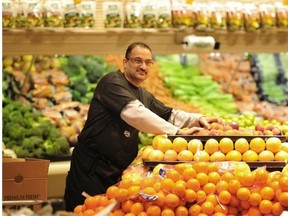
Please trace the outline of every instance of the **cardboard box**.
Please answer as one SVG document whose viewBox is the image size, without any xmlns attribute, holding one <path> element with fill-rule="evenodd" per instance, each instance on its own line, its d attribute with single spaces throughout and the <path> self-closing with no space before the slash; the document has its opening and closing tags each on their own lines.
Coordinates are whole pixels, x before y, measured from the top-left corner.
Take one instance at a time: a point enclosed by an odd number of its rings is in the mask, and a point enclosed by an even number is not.
<svg viewBox="0 0 288 216">
<path fill-rule="evenodd" d="M 3 184 L 2 201 L 28 200 L 47 200 L 48 176 L 48 170 L 50 161 L 48 160 L 29 158 L 22 159 L 18 158 L 15 159 L 11 158 L 3 158 L 2 162 L 3 168 Z"/>
</svg>

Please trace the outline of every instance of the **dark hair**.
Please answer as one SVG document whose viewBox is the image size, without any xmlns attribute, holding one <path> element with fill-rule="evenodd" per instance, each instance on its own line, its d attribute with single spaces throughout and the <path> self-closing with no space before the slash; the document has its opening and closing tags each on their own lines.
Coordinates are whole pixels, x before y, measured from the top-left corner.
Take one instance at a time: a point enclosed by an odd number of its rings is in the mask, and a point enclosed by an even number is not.
<svg viewBox="0 0 288 216">
<path fill-rule="evenodd" d="M 144 48 L 148 49 L 152 54 L 152 50 L 151 49 L 146 43 L 142 42 L 134 42 L 132 43 L 127 47 L 125 55 L 125 58 L 128 59 L 131 52 L 134 48 L 138 46 Z"/>
</svg>

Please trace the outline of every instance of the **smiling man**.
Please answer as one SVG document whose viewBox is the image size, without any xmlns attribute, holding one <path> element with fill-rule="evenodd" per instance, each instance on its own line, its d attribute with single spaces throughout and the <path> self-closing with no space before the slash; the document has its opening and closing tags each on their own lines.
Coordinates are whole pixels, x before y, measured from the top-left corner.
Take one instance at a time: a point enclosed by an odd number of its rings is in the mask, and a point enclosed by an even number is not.
<svg viewBox="0 0 288 216">
<path fill-rule="evenodd" d="M 127 168 L 137 155 L 138 149 L 139 139 L 138 135 L 139 131 L 155 134 L 187 135 L 192 134 L 204 128 L 209 128 L 209 124 L 219 120 L 216 118 L 207 118 L 199 114 L 193 113 L 189 113 L 166 106 L 152 95 L 140 86 L 142 82 L 146 80 L 149 75 L 150 68 L 153 64 L 153 57 L 151 49 L 148 45 L 142 42 L 136 42 L 129 45 L 126 51 L 123 61 L 123 65 L 124 71 L 117 71 L 106 74 L 98 83 L 91 101 L 86 122 L 83 129 L 78 137 L 78 141 L 72 153 L 70 169 L 67 176 L 65 194 L 64 198 L 67 211 L 72 211 L 78 205 L 84 203 L 85 197 L 81 194 L 84 192 L 93 195 L 105 193 L 107 188 L 120 180 L 122 172 Z"/>
</svg>

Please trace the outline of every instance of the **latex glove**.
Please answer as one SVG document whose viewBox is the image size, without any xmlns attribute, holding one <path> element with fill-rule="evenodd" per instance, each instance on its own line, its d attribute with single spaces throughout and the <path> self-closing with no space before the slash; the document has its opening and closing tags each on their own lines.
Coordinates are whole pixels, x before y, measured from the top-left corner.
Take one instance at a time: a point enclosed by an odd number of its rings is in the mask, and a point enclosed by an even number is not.
<svg viewBox="0 0 288 216">
<path fill-rule="evenodd" d="M 199 130 L 203 130 L 203 128 L 201 127 L 193 127 L 189 128 L 180 129 L 177 131 L 177 135 L 191 135 L 196 134 L 194 133 L 201 131 Z"/>
</svg>

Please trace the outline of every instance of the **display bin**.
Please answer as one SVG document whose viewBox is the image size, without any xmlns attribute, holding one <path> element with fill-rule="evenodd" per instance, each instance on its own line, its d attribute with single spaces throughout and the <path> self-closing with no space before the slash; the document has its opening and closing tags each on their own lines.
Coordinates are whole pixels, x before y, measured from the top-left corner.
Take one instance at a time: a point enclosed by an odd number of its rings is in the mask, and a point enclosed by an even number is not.
<svg viewBox="0 0 288 216">
<path fill-rule="evenodd" d="M 2 182 L 3 184 L 2 199 L 3 203 L 8 203 L 12 201 L 19 201 L 17 202 L 32 200 L 36 200 L 40 201 L 43 200 L 47 200 L 48 174 L 48 170 L 50 162 L 49 160 L 29 158 L 3 158 L 2 164 L 3 172 L 3 178 Z"/>
</svg>

